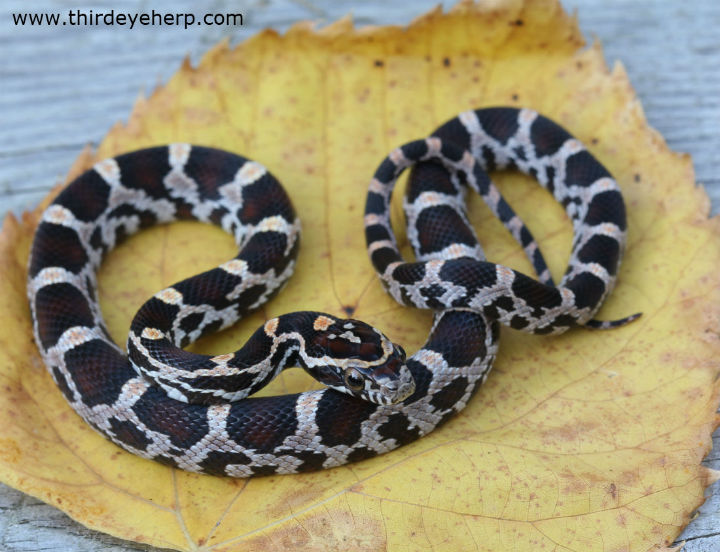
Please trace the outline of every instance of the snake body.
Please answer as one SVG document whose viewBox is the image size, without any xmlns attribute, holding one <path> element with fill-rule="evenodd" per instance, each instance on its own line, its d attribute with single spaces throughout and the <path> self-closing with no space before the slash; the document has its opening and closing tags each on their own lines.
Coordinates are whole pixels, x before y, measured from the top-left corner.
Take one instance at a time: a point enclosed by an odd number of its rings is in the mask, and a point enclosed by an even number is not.
<svg viewBox="0 0 720 552">
<path fill-rule="evenodd" d="M 516 329 L 538 334 L 558 334 L 577 324 L 604 329 L 633 321 L 637 315 L 608 323 L 591 319 L 615 284 L 626 237 L 626 217 L 624 203 L 618 184 L 582 144 L 556 123 L 528 109 L 486 108 L 463 113 L 442 126 L 429 138 L 412 142 L 394 150 L 378 168 L 371 183 L 365 213 L 366 239 L 371 260 L 387 291 L 401 304 L 428 309 L 469 308 Z M 440 164 L 451 175 L 459 175 L 484 201 L 523 246 L 538 273 L 539 281 L 501 265 L 479 260 L 461 251 L 478 243 L 475 236 L 466 232 L 463 239 L 459 230 L 453 234 L 455 240 L 447 246 L 446 253 L 429 257 L 424 253 L 422 232 L 430 236 L 432 224 L 423 224 L 416 238 L 417 262 L 405 262 L 400 253 L 390 220 L 390 199 L 397 178 L 405 169 L 418 163 L 431 161 Z M 536 178 L 565 208 L 574 230 L 573 245 L 566 273 L 558 286 L 553 285 L 549 271 L 532 236 L 490 180 L 487 171 L 513 168 Z M 417 218 L 433 219 L 431 213 L 443 204 L 442 194 L 431 193 L 416 199 Z M 419 166 L 414 178 L 422 180 L 429 167 Z"/>
<path fill-rule="evenodd" d="M 409 358 L 381 332 L 359 321 L 304 310 L 269 320 L 237 352 L 213 356 L 190 354 L 181 348 L 203 335 L 228 326 L 275 295 L 293 271 L 299 240 L 299 224 L 288 196 L 274 177 L 257 163 L 219 150 L 179 144 L 142 150 L 100 162 L 69 185 L 43 213 L 30 254 L 28 289 L 35 339 L 46 366 L 73 409 L 96 430 L 130 452 L 187 470 L 236 477 L 317 470 L 375 456 L 424 436 L 462 409 L 487 375 L 497 350 L 498 323 L 537 333 L 557 333 L 575 324 L 607 327 L 626 322 L 602 323 L 590 320 L 614 284 L 625 238 L 625 210 L 617 184 L 580 143 L 555 124 L 529 110 L 497 108 L 464 113 L 437 130 L 433 137 L 398 148 L 381 164 L 370 186 L 365 217 L 368 251 L 381 280 L 393 297 L 405 304 L 436 310 L 427 344 Z M 147 225 L 189 218 L 219 225 L 234 236 L 241 252 L 231 261 L 158 292 L 140 310 L 131 324 L 126 353 L 111 340 L 97 302 L 96 272 L 104 256 L 123 238 Z M 481 169 L 513 167 L 534 176 L 563 204 L 573 223 L 575 236 L 568 270 L 559 286 L 555 287 L 535 241 Z M 541 281 L 486 261 L 464 210 L 465 184 L 479 192 L 523 246 Z M 390 222 L 389 205 L 395 178 L 409 165 L 422 161 L 410 179 L 405 205 L 409 238 L 418 258 L 409 264 L 400 257 Z M 248 396 L 289 366 L 302 366 L 329 388 L 290 395 L 257 398 Z"/>
</svg>

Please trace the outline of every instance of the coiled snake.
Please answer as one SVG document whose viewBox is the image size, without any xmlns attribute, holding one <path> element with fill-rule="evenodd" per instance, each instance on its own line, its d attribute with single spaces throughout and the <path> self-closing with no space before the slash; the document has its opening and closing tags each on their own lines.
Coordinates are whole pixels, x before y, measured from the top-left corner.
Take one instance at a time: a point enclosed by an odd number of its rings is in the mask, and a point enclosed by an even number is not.
<svg viewBox="0 0 720 552">
<path fill-rule="evenodd" d="M 411 357 L 377 330 L 361 322 L 314 312 L 291 313 L 267 321 L 238 352 L 214 356 L 187 353 L 181 347 L 210 332 L 225 328 L 272 297 L 292 273 L 298 249 L 300 227 L 289 198 L 276 179 L 259 164 L 228 152 L 183 144 L 146 149 L 102 161 L 68 186 L 44 213 L 36 233 L 29 266 L 28 293 L 36 342 L 50 373 L 75 411 L 97 430 L 130 452 L 187 470 L 238 477 L 272 473 L 294 473 L 332 467 L 384 453 L 427 434 L 463 408 L 489 371 L 497 349 L 498 322 L 533 333 L 558 333 L 574 325 L 612 327 L 634 318 L 602 323 L 590 320 L 614 284 L 625 240 L 625 209 L 617 183 L 580 143 L 553 122 L 526 109 L 490 108 L 461 114 L 438 129 L 432 137 L 397 148 L 381 164 L 370 185 L 365 214 L 366 237 L 371 260 L 389 294 L 404 304 L 437 310 L 427 343 Z M 131 325 L 126 353 L 112 341 L 103 321 L 96 295 L 96 271 L 106 253 L 125 237 L 147 225 L 189 218 L 218 225 L 233 235 L 241 251 L 233 260 L 158 292 L 142 306 Z M 490 182 L 484 170 L 516 168 L 535 177 L 564 207 L 574 226 L 574 239 L 568 269 L 559 286 L 554 286 L 535 240 Z M 477 191 L 522 244 L 541 281 L 486 261 L 464 211 L 465 184 Z M 416 262 L 405 262 L 400 255 L 389 219 L 390 192 L 400 171 L 422 160 L 411 177 L 404 206 Z M 247 397 L 289 366 L 302 366 L 329 389 L 275 397 Z"/>
</svg>

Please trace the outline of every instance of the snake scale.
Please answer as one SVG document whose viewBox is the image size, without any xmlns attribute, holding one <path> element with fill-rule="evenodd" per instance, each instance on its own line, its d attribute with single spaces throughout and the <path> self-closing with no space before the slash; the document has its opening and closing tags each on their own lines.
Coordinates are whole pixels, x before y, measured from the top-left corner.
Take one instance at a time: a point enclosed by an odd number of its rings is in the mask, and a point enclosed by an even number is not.
<svg viewBox="0 0 720 552">
<path fill-rule="evenodd" d="M 607 329 L 635 318 L 603 323 L 591 318 L 614 285 L 625 242 L 625 207 L 617 183 L 584 146 L 558 125 L 530 110 L 502 107 L 465 112 L 438 128 L 432 136 L 395 149 L 380 165 L 370 185 L 364 218 L 368 252 L 385 288 L 400 303 L 436 311 L 426 345 L 409 357 L 378 330 L 359 321 L 307 310 L 267 320 L 237 352 L 213 356 L 193 354 L 181 349 L 201 336 L 227 327 L 277 294 L 292 273 L 299 247 L 300 225 L 286 191 L 262 165 L 222 150 L 179 144 L 149 148 L 102 161 L 71 183 L 44 212 L 34 238 L 29 265 L 28 294 L 36 343 L 50 373 L 73 409 L 95 429 L 131 453 L 190 471 L 238 477 L 317 470 L 376 456 L 428 434 L 463 408 L 487 375 L 498 347 L 499 324 L 534 333 L 559 333 L 576 324 Z M 123 239 L 146 226 L 188 218 L 217 225 L 233 235 L 240 251 L 233 260 L 159 291 L 142 306 L 131 323 L 126 352 L 111 340 L 98 305 L 96 272 L 104 256 Z M 488 178 L 486 171 L 515 168 L 536 178 L 564 207 L 573 224 L 574 238 L 567 271 L 556 287 L 533 237 Z M 486 260 L 465 212 L 465 189 L 476 190 L 524 248 L 538 275 L 538 280 Z M 415 163 L 403 205 L 416 261 L 403 261 L 389 220 L 391 193 L 399 173 Z M 276 397 L 249 397 L 286 367 L 301 366 L 328 388 Z"/>
</svg>

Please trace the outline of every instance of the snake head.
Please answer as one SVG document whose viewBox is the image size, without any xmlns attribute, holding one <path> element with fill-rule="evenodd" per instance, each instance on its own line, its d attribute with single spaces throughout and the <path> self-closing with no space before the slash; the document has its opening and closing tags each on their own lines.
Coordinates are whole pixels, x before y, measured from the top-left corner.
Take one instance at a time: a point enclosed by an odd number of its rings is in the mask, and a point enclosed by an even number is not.
<svg viewBox="0 0 720 552">
<path fill-rule="evenodd" d="M 363 399 L 373 403 L 384 405 L 399 403 L 409 397 L 415 391 L 415 384 L 406 362 L 406 352 L 378 330 L 364 322 L 352 319 L 340 319 L 325 317 L 329 324 L 321 328 L 316 327 L 316 335 L 310 340 L 308 351 L 311 355 L 303 359 L 307 370 L 317 380 L 334 389 Z"/>
</svg>

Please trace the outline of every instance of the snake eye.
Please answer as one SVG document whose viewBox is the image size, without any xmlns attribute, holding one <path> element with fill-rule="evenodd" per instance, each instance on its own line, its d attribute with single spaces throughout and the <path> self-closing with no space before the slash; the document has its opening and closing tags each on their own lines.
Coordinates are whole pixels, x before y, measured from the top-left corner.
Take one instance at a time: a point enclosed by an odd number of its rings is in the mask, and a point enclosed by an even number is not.
<svg viewBox="0 0 720 552">
<path fill-rule="evenodd" d="M 352 368 L 348 368 L 344 374 L 344 382 L 347 388 L 355 392 L 359 391 L 364 388 L 364 380 L 360 373 L 356 369 Z"/>
</svg>

